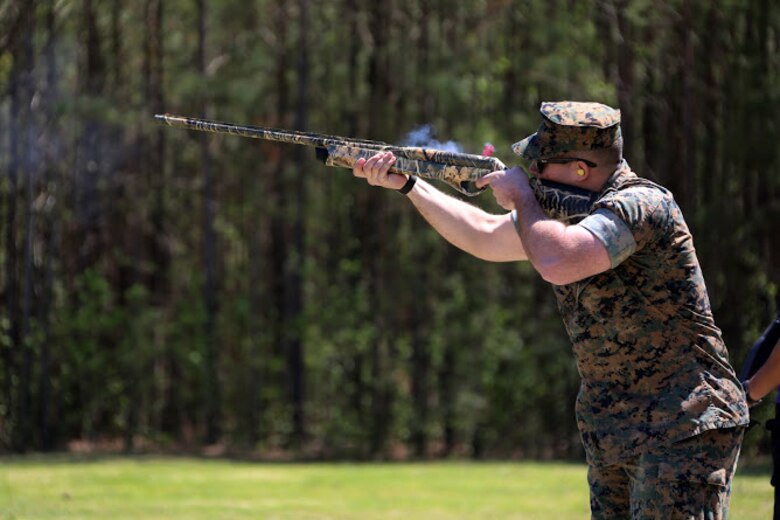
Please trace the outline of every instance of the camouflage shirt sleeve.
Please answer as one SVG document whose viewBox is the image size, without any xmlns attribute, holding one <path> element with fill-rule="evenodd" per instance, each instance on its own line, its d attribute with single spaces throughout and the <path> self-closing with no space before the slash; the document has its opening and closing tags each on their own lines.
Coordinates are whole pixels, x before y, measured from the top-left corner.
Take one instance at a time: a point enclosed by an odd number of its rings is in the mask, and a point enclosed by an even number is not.
<svg viewBox="0 0 780 520">
<path fill-rule="evenodd" d="M 664 191 L 650 187 L 632 187 L 612 194 L 596 203 L 594 212 L 579 224 L 587 229 L 603 242 L 609 253 L 613 268 L 635 253 L 655 242 L 667 231 L 669 217 L 668 198 Z"/>
<path fill-rule="evenodd" d="M 621 263 L 636 251 L 636 242 L 630 230 L 626 224 L 612 212 L 606 209 L 600 209 L 590 215 L 578 224 L 590 232 L 603 243 L 607 250 L 611 261 L 612 269 Z"/>
</svg>

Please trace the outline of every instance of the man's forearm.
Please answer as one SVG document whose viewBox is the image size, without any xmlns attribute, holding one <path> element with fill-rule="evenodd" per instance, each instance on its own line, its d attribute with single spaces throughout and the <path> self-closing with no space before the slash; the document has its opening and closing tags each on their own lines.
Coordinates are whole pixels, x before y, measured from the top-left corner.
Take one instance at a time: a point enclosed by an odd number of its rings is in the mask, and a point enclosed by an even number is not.
<svg viewBox="0 0 780 520">
<path fill-rule="evenodd" d="M 531 193 L 521 195 L 515 204 L 517 215 L 517 229 L 529 259 L 537 271 L 544 276 L 546 271 L 552 266 L 559 264 L 562 258 L 561 244 L 566 226 L 562 223 L 549 218 Z"/>
<path fill-rule="evenodd" d="M 443 193 L 424 181 L 419 180 L 408 196 L 423 218 L 447 241 L 466 252 L 484 260 L 500 262 L 528 259 L 523 246 L 513 227 L 509 215 L 496 215 L 490 214 L 473 205 Z"/>
<path fill-rule="evenodd" d="M 754 375 L 750 380 L 748 386 L 750 395 L 749 397 L 755 400 L 759 400 L 763 398 L 780 384 L 780 342 L 775 346 L 766 362 Z"/>
</svg>

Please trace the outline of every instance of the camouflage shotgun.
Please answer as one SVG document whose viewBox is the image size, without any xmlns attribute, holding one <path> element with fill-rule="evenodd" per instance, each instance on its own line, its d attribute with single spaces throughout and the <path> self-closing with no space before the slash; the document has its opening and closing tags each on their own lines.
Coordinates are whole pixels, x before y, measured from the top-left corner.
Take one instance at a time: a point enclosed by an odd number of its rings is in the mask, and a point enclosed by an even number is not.
<svg viewBox="0 0 780 520">
<path fill-rule="evenodd" d="M 239 136 L 315 147 L 317 157 L 327 165 L 351 168 L 360 157 L 368 159 L 379 151 L 390 151 L 398 158 L 390 171 L 401 174 L 413 174 L 423 178 L 443 181 L 465 195 L 472 196 L 479 194 L 485 190 L 476 188 L 474 181 L 491 172 L 507 168 L 499 159 L 481 155 L 450 152 L 429 148 L 395 146 L 383 142 L 349 138 L 322 134 L 240 125 L 208 120 L 164 114 L 154 116 L 157 121 L 173 127 L 235 135 Z"/>
</svg>

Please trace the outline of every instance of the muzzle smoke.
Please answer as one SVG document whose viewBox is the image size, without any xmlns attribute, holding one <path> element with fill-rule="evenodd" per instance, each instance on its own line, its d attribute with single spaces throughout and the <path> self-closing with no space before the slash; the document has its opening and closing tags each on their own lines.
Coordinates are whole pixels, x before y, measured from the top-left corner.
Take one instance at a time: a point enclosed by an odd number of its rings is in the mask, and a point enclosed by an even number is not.
<svg viewBox="0 0 780 520">
<path fill-rule="evenodd" d="M 464 153 L 463 146 L 452 140 L 444 142 L 439 141 L 434 138 L 435 131 L 430 123 L 416 128 L 410 132 L 402 142 L 402 146 L 429 148 L 456 153 Z M 496 148 L 491 143 L 486 142 L 480 155 L 488 156 L 492 156 Z"/>
<path fill-rule="evenodd" d="M 403 141 L 403 146 L 429 148 L 456 153 L 464 153 L 462 146 L 453 141 L 440 142 L 434 138 L 434 130 L 431 125 L 426 124 L 411 131 Z"/>
</svg>

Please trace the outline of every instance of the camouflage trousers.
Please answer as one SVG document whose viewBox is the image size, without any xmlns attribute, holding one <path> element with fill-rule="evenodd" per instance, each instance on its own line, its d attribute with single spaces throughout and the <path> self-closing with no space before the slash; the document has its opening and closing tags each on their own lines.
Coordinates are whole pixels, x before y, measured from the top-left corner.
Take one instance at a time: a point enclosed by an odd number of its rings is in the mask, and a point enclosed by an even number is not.
<svg viewBox="0 0 780 520">
<path fill-rule="evenodd" d="M 591 496 L 592 520 L 650 520 L 726 520 L 728 512 L 732 477 L 736 468 L 744 431 L 742 427 L 736 428 L 711 430 L 670 445 L 655 448 L 627 461 L 614 465 L 600 467 L 590 466 L 588 474 Z"/>
</svg>

